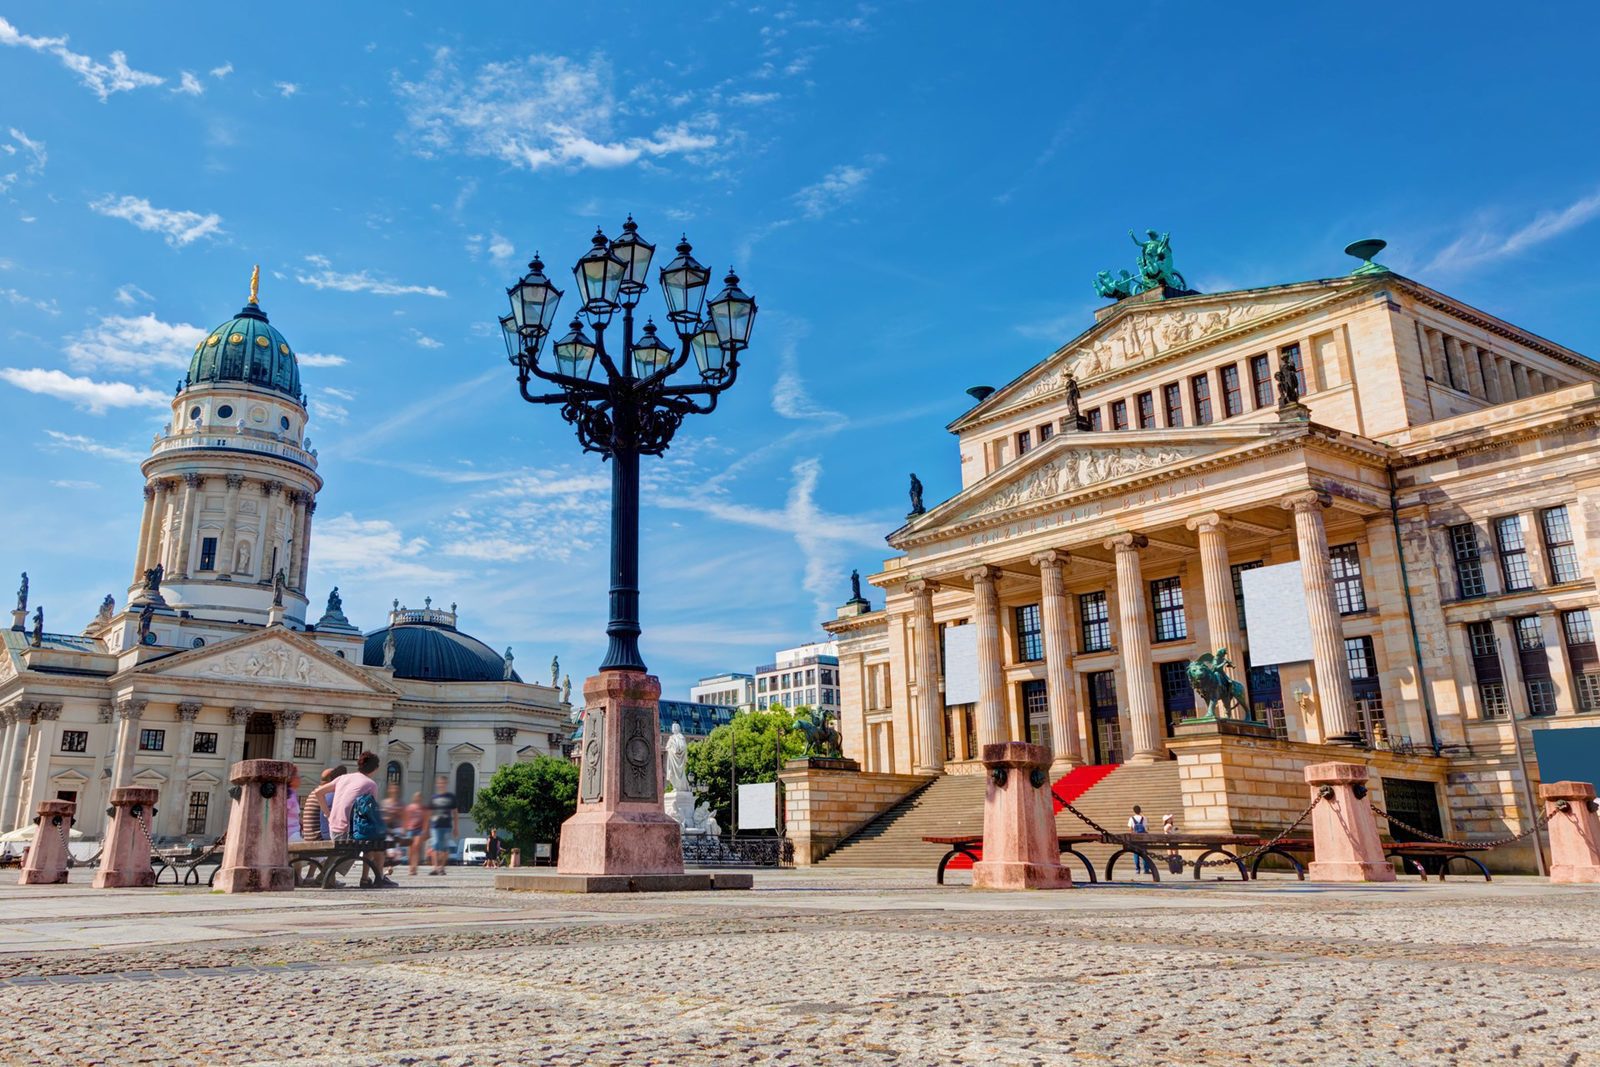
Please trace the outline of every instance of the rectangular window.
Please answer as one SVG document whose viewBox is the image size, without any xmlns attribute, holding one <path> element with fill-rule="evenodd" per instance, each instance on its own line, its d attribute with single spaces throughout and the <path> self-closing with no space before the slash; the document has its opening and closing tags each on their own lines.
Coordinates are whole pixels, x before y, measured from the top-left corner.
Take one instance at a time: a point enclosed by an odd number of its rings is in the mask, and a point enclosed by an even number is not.
<svg viewBox="0 0 1600 1067">
<path fill-rule="evenodd" d="M 1516 617 L 1513 621 L 1519 651 L 1544 650 L 1545 644 L 1542 623 L 1537 615 Z"/>
<path fill-rule="evenodd" d="M 1526 684 L 1530 716 L 1548 717 L 1556 714 L 1556 693 L 1553 681 L 1547 678 L 1528 678 Z"/>
<path fill-rule="evenodd" d="M 358 740 L 342 740 L 341 745 L 341 760 L 349 762 L 358 761 L 362 752 L 362 743 Z"/>
<path fill-rule="evenodd" d="M 64 753 L 85 753 L 87 750 L 88 732 L 81 730 L 63 730 L 61 737 L 61 744 L 60 751 Z"/>
<path fill-rule="evenodd" d="M 1080 627 L 1083 651 L 1087 653 L 1103 651 L 1110 649 L 1110 629 L 1107 594 L 1103 591 L 1079 594 Z"/>
<path fill-rule="evenodd" d="M 316 754 L 316 739 L 295 737 L 293 748 L 293 759 L 314 759 Z"/>
<path fill-rule="evenodd" d="M 1509 715 L 1509 706 L 1499 654 L 1498 642 L 1491 621 L 1480 621 L 1467 624 L 1467 633 L 1475 680 L 1477 684 L 1480 717 L 1486 719 L 1503 719 Z"/>
<path fill-rule="evenodd" d="M 217 750 L 218 734 L 214 731 L 196 732 L 193 739 L 193 752 L 197 754 L 216 754 Z"/>
<path fill-rule="evenodd" d="M 1176 428 L 1184 426 L 1182 397 L 1180 383 L 1168 383 L 1162 387 L 1163 401 L 1167 426 Z"/>
<path fill-rule="evenodd" d="M 1102 408 L 1096 407 L 1087 413 L 1089 429 L 1093 431 L 1099 431 L 1103 429 Z"/>
<path fill-rule="evenodd" d="M 1248 627 L 1246 620 L 1245 603 L 1242 585 L 1242 572 L 1264 566 L 1263 561 L 1258 560 L 1231 565 L 1230 570 L 1239 623 L 1241 631 L 1247 631 Z"/>
<path fill-rule="evenodd" d="M 206 834 L 209 808 L 209 792 L 193 792 L 189 794 L 186 824 L 186 833 L 193 835 L 202 835 Z"/>
<path fill-rule="evenodd" d="M 1187 635 L 1186 618 L 1184 612 L 1183 594 L 1180 579 L 1175 576 L 1170 578 L 1158 579 L 1150 583 L 1151 596 L 1154 613 L 1154 641 L 1159 642 L 1185 639 Z"/>
<path fill-rule="evenodd" d="M 1255 405 L 1258 410 L 1273 406 L 1274 402 L 1272 375 L 1269 357 L 1264 353 L 1250 358 L 1249 364 Z"/>
<path fill-rule="evenodd" d="M 1238 365 L 1234 363 L 1223 366 L 1220 370 L 1220 378 L 1224 413 L 1224 417 L 1233 417 L 1244 413 L 1244 403 Z"/>
<path fill-rule="evenodd" d="M 1155 401 L 1153 392 L 1147 391 L 1136 395 L 1136 405 L 1138 425 L 1141 429 L 1152 428 L 1156 427 Z"/>
<path fill-rule="evenodd" d="M 1194 718 L 1198 713 L 1193 689 L 1189 682 L 1187 671 L 1190 662 L 1186 660 L 1161 663 L 1158 666 L 1167 736 L 1174 736 L 1178 725 L 1183 719 Z"/>
<path fill-rule="evenodd" d="M 1193 402 L 1195 426 L 1210 425 L 1213 421 L 1211 402 L 1211 389 L 1208 375 L 1200 374 L 1191 377 L 1191 390 Z"/>
<path fill-rule="evenodd" d="M 1032 437 L 1030 431 L 1025 430 L 1016 433 L 1016 442 L 1017 454 L 1020 456 L 1030 451 L 1032 447 Z"/>
<path fill-rule="evenodd" d="M 1124 430 L 1129 429 L 1127 402 L 1123 400 L 1116 400 L 1111 404 L 1112 422 L 1112 430 Z"/>
<path fill-rule="evenodd" d="M 1038 439 L 1041 444 L 1053 437 L 1055 430 L 1053 425 L 1047 423 L 1037 427 Z"/>
<path fill-rule="evenodd" d="M 1360 732 L 1369 744 L 1375 744 L 1386 735 L 1383 703 L 1372 638 L 1368 636 L 1345 638 L 1347 666 L 1352 688 L 1352 694 Z"/>
<path fill-rule="evenodd" d="M 1512 618 L 1512 622 L 1522 674 L 1528 699 L 1530 716 L 1547 716 L 1555 713 L 1555 685 L 1550 673 L 1542 620 L 1537 614 Z"/>
<path fill-rule="evenodd" d="M 1486 591 L 1476 527 L 1470 523 L 1450 526 L 1450 533 L 1459 597 L 1465 599 L 1482 596 Z"/>
<path fill-rule="evenodd" d="M 1511 515 L 1495 519 L 1494 523 L 1504 587 L 1508 592 L 1532 589 L 1534 587 L 1520 515 Z"/>
<path fill-rule="evenodd" d="M 1017 656 L 1019 662 L 1028 662 L 1042 660 L 1044 656 L 1043 650 L 1040 605 L 1035 604 L 1015 607 L 1015 613 L 1017 640 Z"/>
<path fill-rule="evenodd" d="M 1584 712 L 1600 711 L 1600 658 L 1594 638 L 1591 614 L 1587 608 L 1562 612 L 1561 620 L 1578 710 Z"/>
<path fill-rule="evenodd" d="M 1021 682 L 1020 689 L 1021 701 L 1030 743 L 1049 746 L 1050 742 L 1049 713 L 1046 682 L 1039 680 L 1029 680 Z"/>
<path fill-rule="evenodd" d="M 1354 544 L 1330 546 L 1330 572 L 1333 579 L 1337 604 L 1341 615 L 1359 614 L 1367 610 L 1362 580 L 1358 547 Z"/>
<path fill-rule="evenodd" d="M 1377 676 L 1373 642 L 1370 636 L 1346 638 L 1344 642 L 1349 676 L 1353 683 L 1376 680 Z"/>
<path fill-rule="evenodd" d="M 213 537 L 202 538 L 199 571 L 210 571 L 215 570 L 217 542 L 217 538 Z"/>
<path fill-rule="evenodd" d="M 807 685 L 814 685 L 816 682 L 816 672 L 815 668 L 806 670 L 805 675 L 805 681 Z"/>
<path fill-rule="evenodd" d="M 1540 514 L 1546 550 L 1553 582 L 1557 584 L 1577 581 L 1579 577 L 1579 566 L 1567 506 L 1558 506 L 1542 510 Z"/>
<path fill-rule="evenodd" d="M 145 729 L 140 731 L 139 750 L 158 752 L 164 750 L 164 742 L 165 730 L 159 729 Z"/>
<path fill-rule="evenodd" d="M 1293 344 L 1280 349 L 1280 366 L 1288 366 L 1293 368 L 1296 376 L 1299 394 L 1303 396 L 1308 392 L 1307 381 L 1300 354 L 1300 348 L 1298 344 Z"/>
<path fill-rule="evenodd" d="M 1578 609 L 1562 613 L 1563 630 L 1566 644 L 1570 646 L 1585 643 L 1593 643 L 1594 637 L 1590 613 L 1587 609 Z"/>
</svg>

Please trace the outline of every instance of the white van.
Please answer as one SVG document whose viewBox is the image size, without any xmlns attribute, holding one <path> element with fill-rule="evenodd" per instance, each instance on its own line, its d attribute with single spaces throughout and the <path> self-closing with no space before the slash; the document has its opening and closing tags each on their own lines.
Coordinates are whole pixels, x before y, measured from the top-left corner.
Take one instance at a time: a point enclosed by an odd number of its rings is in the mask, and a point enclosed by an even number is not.
<svg viewBox="0 0 1600 1067">
<path fill-rule="evenodd" d="M 486 854 L 487 839 L 481 837 L 463 838 L 460 847 L 460 862 L 464 865 L 482 865 L 486 860 Z"/>
</svg>

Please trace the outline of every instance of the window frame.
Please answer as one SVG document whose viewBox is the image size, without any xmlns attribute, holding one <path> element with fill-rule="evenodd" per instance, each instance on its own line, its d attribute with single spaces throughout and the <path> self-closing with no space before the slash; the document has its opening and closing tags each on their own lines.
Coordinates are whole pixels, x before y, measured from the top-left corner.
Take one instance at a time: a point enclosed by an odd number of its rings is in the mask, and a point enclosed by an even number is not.
<svg viewBox="0 0 1600 1067">
<path fill-rule="evenodd" d="M 185 818 L 186 836 L 200 836 L 206 834 L 208 825 L 210 792 L 205 790 L 189 791 L 187 799 Z"/>
<path fill-rule="evenodd" d="M 316 756 L 316 737 L 294 737 L 291 759 L 299 759 L 314 760 Z"/>
<path fill-rule="evenodd" d="M 214 755 L 217 753 L 218 733 L 214 731 L 197 731 L 192 737 L 192 754 Z M 210 747 L 201 747 L 206 744 Z"/>
<path fill-rule="evenodd" d="M 1157 421 L 1154 393 L 1151 389 L 1136 394 L 1135 401 L 1136 417 L 1138 428 L 1143 429 L 1157 428 Z"/>
<path fill-rule="evenodd" d="M 1214 420 L 1213 416 L 1212 399 L 1209 371 L 1190 376 L 1190 391 L 1194 416 L 1194 425 L 1198 427 L 1212 424 Z"/>
<path fill-rule="evenodd" d="M 1098 406 L 1086 412 L 1090 431 L 1101 431 L 1103 427 L 1102 408 Z"/>
<path fill-rule="evenodd" d="M 1148 583 L 1152 615 L 1152 643 L 1157 644 L 1188 640 L 1188 632 L 1182 583 L 1179 575 L 1153 579 Z"/>
<path fill-rule="evenodd" d="M 1016 453 L 1019 458 L 1032 450 L 1032 434 L 1030 430 L 1024 429 L 1015 433 L 1015 443 Z"/>
<path fill-rule="evenodd" d="M 1536 587 L 1531 561 L 1528 554 L 1526 533 L 1520 512 L 1493 518 L 1498 562 L 1500 567 L 1503 588 L 1507 593 L 1529 591 Z M 1515 545 L 1507 536 L 1508 529 L 1515 531 Z"/>
<path fill-rule="evenodd" d="M 216 559 L 218 543 L 218 537 L 201 537 L 200 553 L 198 570 L 207 572 L 216 570 Z"/>
<path fill-rule="evenodd" d="M 1036 603 L 1014 606 L 1013 613 L 1016 632 L 1016 649 L 1017 663 L 1044 661 L 1041 604 Z"/>
<path fill-rule="evenodd" d="M 86 754 L 88 750 L 88 730 L 63 730 L 61 734 L 59 752 L 69 754 Z"/>
<path fill-rule="evenodd" d="M 1237 362 L 1222 365 L 1218 370 L 1224 419 L 1240 416 L 1245 413 L 1241 378 Z"/>
<path fill-rule="evenodd" d="M 1367 612 L 1368 606 L 1364 588 L 1359 546 L 1356 542 L 1329 546 L 1329 569 L 1340 616 L 1360 615 Z"/>
<path fill-rule="evenodd" d="M 1162 385 L 1163 406 L 1165 412 L 1166 424 L 1168 428 L 1182 428 L 1185 424 L 1184 415 L 1183 392 L 1181 382 L 1173 382 Z"/>
<path fill-rule="evenodd" d="M 1469 522 L 1451 525 L 1448 529 L 1459 599 L 1473 599 L 1487 595 L 1487 585 L 1482 564 L 1482 547 L 1475 524 Z M 1465 544 L 1470 536 L 1470 548 Z"/>
<path fill-rule="evenodd" d="M 1082 652 L 1086 654 L 1110 651 L 1112 647 L 1111 621 L 1109 611 L 1109 596 L 1105 589 L 1078 594 L 1079 622 L 1079 636 Z M 1094 639 L 1102 634 L 1101 640 L 1098 644 Z"/>
<path fill-rule="evenodd" d="M 1129 429 L 1128 408 L 1126 399 L 1118 399 L 1111 402 L 1111 418 L 1113 431 L 1121 431 Z"/>
<path fill-rule="evenodd" d="M 145 752 L 164 752 L 164 743 L 166 731 L 164 728 L 141 728 L 139 738 L 138 751 Z"/>
<path fill-rule="evenodd" d="M 1565 504 L 1539 510 L 1539 523 L 1552 584 L 1564 584 L 1577 581 L 1581 578 L 1581 566 L 1578 556 L 1568 508 Z M 1561 529 L 1551 531 L 1551 518 L 1558 518 Z M 1559 538 L 1564 532 L 1564 540 Z"/>
<path fill-rule="evenodd" d="M 1270 356 L 1266 352 L 1249 357 L 1249 366 L 1253 397 L 1257 411 L 1274 406 L 1275 400 Z"/>
</svg>

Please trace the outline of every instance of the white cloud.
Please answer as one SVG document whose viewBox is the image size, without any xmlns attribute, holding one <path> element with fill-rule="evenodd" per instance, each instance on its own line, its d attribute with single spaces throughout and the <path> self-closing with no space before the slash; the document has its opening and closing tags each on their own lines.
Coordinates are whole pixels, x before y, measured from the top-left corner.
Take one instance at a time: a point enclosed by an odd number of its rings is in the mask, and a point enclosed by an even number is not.
<svg viewBox="0 0 1600 1067">
<path fill-rule="evenodd" d="M 202 237 L 210 237 L 221 233 L 221 217 L 216 214 L 201 214 L 191 211 L 154 208 L 147 199 L 130 196 L 115 197 L 108 195 L 88 204 L 91 209 L 103 215 L 128 221 L 143 231 L 163 233 L 168 244 L 178 247 L 185 246 Z"/>
<path fill-rule="evenodd" d="M 5 297 L 12 305 L 27 306 L 51 315 L 60 315 L 60 308 L 54 300 L 44 300 L 32 297 L 10 288 L 0 288 L 0 297 Z"/>
<path fill-rule="evenodd" d="M 488 252 L 495 261 L 502 264 L 509 262 L 515 255 L 515 246 L 509 239 L 497 233 L 492 233 L 488 246 Z"/>
<path fill-rule="evenodd" d="M 402 284 L 375 278 L 366 270 L 350 273 L 333 271 L 329 260 L 321 256 L 306 256 L 307 262 L 320 269 L 312 273 L 295 273 L 295 280 L 318 289 L 328 289 L 345 292 L 364 292 L 387 296 L 416 294 L 442 298 L 448 296 L 447 292 L 434 286 Z"/>
<path fill-rule="evenodd" d="M 73 377 L 60 370 L 33 368 L 0 368 L 0 379 L 27 391 L 68 401 L 91 414 L 103 414 L 111 408 L 132 407 L 164 407 L 169 398 L 163 392 L 123 382 L 98 382 L 86 377 Z"/>
<path fill-rule="evenodd" d="M 51 485 L 58 488 L 73 490 L 98 490 L 102 488 L 99 484 L 91 481 L 75 480 L 52 480 Z"/>
<path fill-rule="evenodd" d="M 141 301 L 148 302 L 153 301 L 153 295 L 132 283 L 128 283 L 118 287 L 114 294 L 114 298 L 120 305 L 131 306 Z"/>
<path fill-rule="evenodd" d="M 180 85 L 168 91 L 174 93 L 198 96 L 203 94 L 205 90 L 204 86 L 195 75 L 187 71 L 182 71 Z"/>
<path fill-rule="evenodd" d="M 188 367 L 194 348 L 206 335 L 205 330 L 187 323 L 167 323 L 160 320 L 151 312 L 140 316 L 106 316 L 68 342 L 64 353 L 73 369 L 86 370 L 109 368 L 120 370 L 142 370 L 165 367 L 175 368 Z"/>
<path fill-rule="evenodd" d="M 732 103 L 748 106 L 759 106 L 774 102 L 780 99 L 781 94 L 774 92 L 754 92 L 746 91 L 731 97 Z"/>
<path fill-rule="evenodd" d="M 348 362 L 345 357 L 333 354 L 313 353 L 299 353 L 296 357 L 299 366 L 303 367 L 329 368 L 343 366 Z"/>
<path fill-rule="evenodd" d="M 813 219 L 822 218 L 855 199 L 865 186 L 880 159 L 874 157 L 858 165 L 837 165 L 817 182 L 800 189 L 793 198 L 806 218 Z"/>
<path fill-rule="evenodd" d="M 806 330 L 802 325 L 785 332 L 779 359 L 779 372 L 772 389 L 771 404 L 775 413 L 786 419 L 834 422 L 846 419 L 841 413 L 821 407 L 811 396 L 799 371 L 797 348 L 799 340 L 804 337 Z"/>
<path fill-rule="evenodd" d="M 329 574 L 340 582 L 348 577 L 400 581 L 456 581 L 460 575 L 430 565 L 423 558 L 432 546 L 422 537 L 407 537 L 399 527 L 387 520 L 360 520 L 348 512 L 317 523 L 312 544 L 313 560 L 320 573 Z"/>
<path fill-rule="evenodd" d="M 231 61 L 217 67 L 211 68 L 209 72 L 210 76 L 216 79 L 221 79 L 225 78 L 233 72 L 234 68 Z"/>
<path fill-rule="evenodd" d="M 121 463 L 137 463 L 145 457 L 136 451 L 107 445 L 87 436 L 46 429 L 46 434 L 51 440 L 43 446 L 53 451 L 69 450 Z"/>
<path fill-rule="evenodd" d="M 411 331 L 415 343 L 419 346 L 431 350 L 445 347 L 444 343 L 421 332 L 416 330 Z"/>
<path fill-rule="evenodd" d="M 289 98 L 298 93 L 300 87 L 295 83 L 282 81 L 274 82 L 274 87 L 279 91 L 282 97 Z"/>
<path fill-rule="evenodd" d="M 310 413 L 316 420 L 342 424 L 348 420 L 349 409 L 336 403 L 316 397 L 310 400 Z"/>
<path fill-rule="evenodd" d="M 398 82 L 395 89 L 405 107 L 409 134 L 415 150 L 424 157 L 459 149 L 469 155 L 486 156 L 533 171 L 548 167 L 620 167 L 645 159 L 703 151 L 717 146 L 714 115 L 658 127 L 650 132 L 620 132 L 621 119 L 636 115 L 617 106 L 610 65 L 599 55 L 585 63 L 560 56 L 532 55 L 525 61 L 488 64 L 464 78 L 448 49 L 439 49 L 429 73 L 417 82 Z"/>
<path fill-rule="evenodd" d="M 70 51 L 66 46 L 69 39 L 65 36 L 54 38 L 35 37 L 23 34 L 4 18 L 0 16 L 0 45 L 29 48 L 34 51 L 55 56 L 63 65 L 78 75 L 80 82 L 96 94 L 103 103 L 112 93 L 163 84 L 164 78 L 128 67 L 125 53 L 118 51 L 111 52 L 109 64 L 101 63 L 88 56 Z"/>
<path fill-rule="evenodd" d="M 607 472 L 583 472 L 568 468 L 521 471 L 515 474 L 494 476 L 497 485 L 473 498 L 470 504 L 455 511 L 445 529 L 449 539 L 441 549 L 446 555 L 489 562 L 518 561 L 533 558 L 567 562 L 600 543 L 607 513 L 604 503 L 611 483 Z M 469 479 L 445 474 L 446 481 L 461 482 Z"/>
<path fill-rule="evenodd" d="M 25 133 L 16 127 L 10 127 L 8 131 L 11 138 L 26 151 L 31 160 L 26 166 L 26 170 L 32 174 L 37 174 L 42 172 L 48 160 L 46 146 L 43 142 L 32 139 Z M 15 149 L 9 146 L 5 146 L 9 153 L 14 153 Z"/>
<path fill-rule="evenodd" d="M 1481 225 L 1462 235 L 1435 256 L 1423 271 L 1446 273 L 1459 273 L 1489 262 L 1518 255 L 1590 222 L 1600 214 L 1600 191 L 1596 191 L 1558 210 L 1542 212 L 1532 221 L 1507 235 L 1487 225 Z"/>
</svg>

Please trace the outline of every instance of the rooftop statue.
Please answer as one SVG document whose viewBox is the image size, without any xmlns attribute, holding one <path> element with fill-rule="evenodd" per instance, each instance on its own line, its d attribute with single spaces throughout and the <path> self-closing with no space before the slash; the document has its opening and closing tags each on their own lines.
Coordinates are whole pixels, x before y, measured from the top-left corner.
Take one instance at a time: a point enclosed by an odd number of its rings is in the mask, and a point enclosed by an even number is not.
<svg viewBox="0 0 1600 1067">
<path fill-rule="evenodd" d="M 555 655 L 552 659 L 551 664 L 551 687 L 555 687 L 559 684 L 560 673 L 559 656 Z"/>
<path fill-rule="evenodd" d="M 855 603 L 864 602 L 861 585 L 861 578 L 857 569 L 853 569 L 851 573 L 851 584 L 852 594 L 850 602 Z"/>
<path fill-rule="evenodd" d="M 280 568 L 275 576 L 273 585 L 274 593 L 272 602 L 272 606 L 277 607 L 282 607 L 284 590 L 287 584 L 286 577 L 284 570 Z"/>
<path fill-rule="evenodd" d="M 1081 391 L 1075 376 L 1069 373 L 1066 380 L 1067 417 L 1071 422 L 1076 423 L 1081 417 L 1080 401 Z"/>
<path fill-rule="evenodd" d="M 382 649 L 382 667 L 391 669 L 395 666 L 396 645 L 395 630 L 392 626 L 387 630 Z"/>
<path fill-rule="evenodd" d="M 338 615 L 342 614 L 342 600 L 337 585 L 330 592 L 327 603 L 326 609 L 326 613 L 332 615 Z"/>
<path fill-rule="evenodd" d="M 148 603 L 140 611 L 137 633 L 141 644 L 146 635 L 150 633 L 155 611 L 155 605 Z"/>
<path fill-rule="evenodd" d="M 1186 291 L 1187 284 L 1182 275 L 1174 269 L 1169 234 L 1148 230 L 1143 241 L 1130 230 L 1130 237 L 1139 249 L 1136 276 L 1123 269 L 1114 276 L 1108 271 L 1098 271 L 1094 284 L 1097 294 L 1111 299 L 1118 300 L 1163 287 Z"/>
<path fill-rule="evenodd" d="M 1274 376 L 1276 382 L 1280 407 L 1288 408 L 1298 404 L 1300 397 L 1299 377 L 1296 367 L 1290 362 L 1280 359 L 1279 367 Z"/>
<path fill-rule="evenodd" d="M 19 612 L 26 612 L 28 604 L 29 586 L 29 580 L 26 572 L 21 572 L 21 579 L 17 594 L 17 606 L 16 610 Z"/>
<path fill-rule="evenodd" d="M 563 679 L 561 701 L 564 704 L 571 704 L 571 696 L 572 682 L 569 674 Z"/>
<path fill-rule="evenodd" d="M 31 643 L 33 648 L 38 648 L 42 647 L 42 642 L 44 619 L 42 605 L 35 610 Z"/>
<path fill-rule="evenodd" d="M 508 646 L 505 651 L 503 658 L 503 680 L 509 681 L 513 680 L 514 670 L 514 658 L 512 646 Z"/>
<path fill-rule="evenodd" d="M 917 515 L 925 513 L 926 509 L 923 502 L 923 485 L 918 477 L 913 472 L 910 476 L 910 501 L 911 507 L 910 514 Z"/>
<path fill-rule="evenodd" d="M 159 562 L 154 568 L 148 569 L 144 572 L 144 591 L 152 595 L 159 594 L 161 582 L 164 575 L 164 566 Z"/>
</svg>

